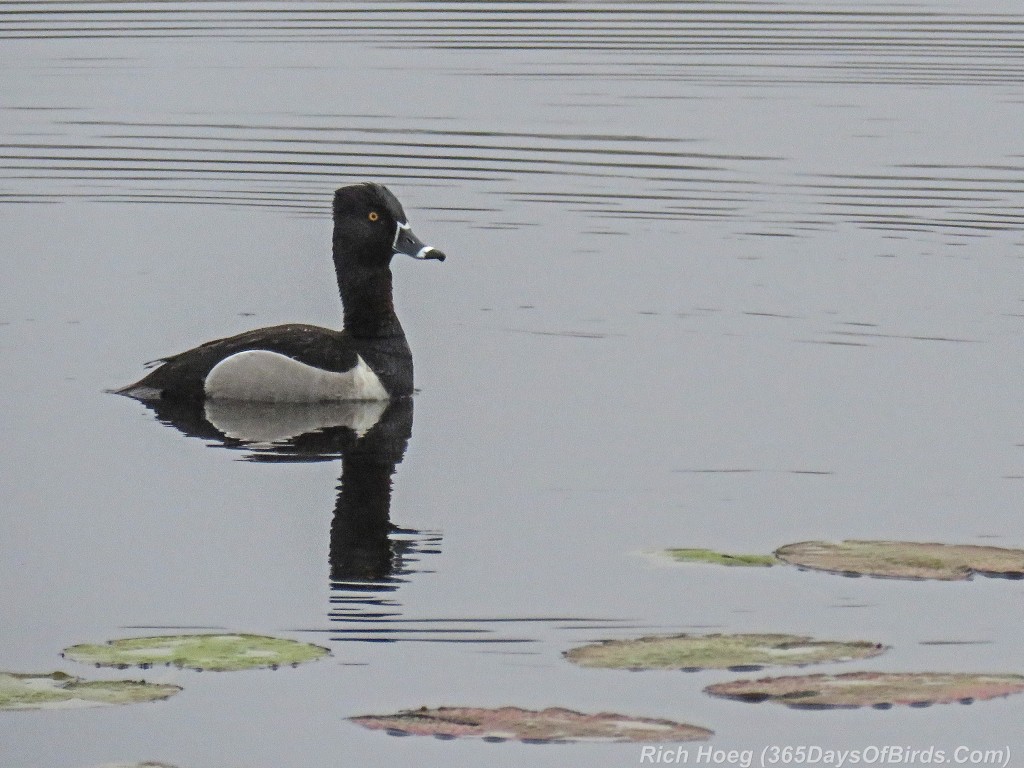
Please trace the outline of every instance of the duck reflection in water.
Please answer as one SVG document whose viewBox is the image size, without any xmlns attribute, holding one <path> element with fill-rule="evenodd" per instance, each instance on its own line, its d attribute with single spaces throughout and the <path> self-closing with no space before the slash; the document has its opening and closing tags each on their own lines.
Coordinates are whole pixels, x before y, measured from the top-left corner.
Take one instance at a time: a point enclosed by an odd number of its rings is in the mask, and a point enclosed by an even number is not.
<svg viewBox="0 0 1024 768">
<path fill-rule="evenodd" d="M 154 400 L 145 402 L 161 422 L 214 445 L 248 452 L 244 459 L 255 462 L 314 462 L 341 459 L 341 473 L 330 532 L 330 577 L 334 591 L 332 617 L 342 619 L 370 604 L 381 605 L 376 593 L 392 591 L 413 572 L 420 555 L 436 551 L 441 535 L 396 527 L 390 520 L 392 478 L 406 451 L 413 425 L 413 398 L 400 398 L 387 401 L 349 401 L 330 403 L 265 403 L 219 400 L 184 402 Z"/>
</svg>

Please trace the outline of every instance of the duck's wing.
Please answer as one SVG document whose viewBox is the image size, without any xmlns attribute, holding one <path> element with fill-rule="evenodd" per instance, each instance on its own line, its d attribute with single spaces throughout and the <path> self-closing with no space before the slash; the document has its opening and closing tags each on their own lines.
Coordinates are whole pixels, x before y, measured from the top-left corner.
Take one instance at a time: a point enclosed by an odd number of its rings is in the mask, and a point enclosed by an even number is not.
<svg viewBox="0 0 1024 768">
<path fill-rule="evenodd" d="M 312 325 L 290 324 L 252 330 L 234 336 L 211 341 L 189 350 L 153 362 L 157 367 L 142 379 L 115 392 L 143 400 L 163 399 L 184 400 L 201 400 L 204 396 L 204 385 L 208 374 L 221 361 L 241 352 L 257 350 L 275 352 L 319 369 L 339 373 L 349 371 L 357 365 L 360 357 L 346 333 Z"/>
</svg>

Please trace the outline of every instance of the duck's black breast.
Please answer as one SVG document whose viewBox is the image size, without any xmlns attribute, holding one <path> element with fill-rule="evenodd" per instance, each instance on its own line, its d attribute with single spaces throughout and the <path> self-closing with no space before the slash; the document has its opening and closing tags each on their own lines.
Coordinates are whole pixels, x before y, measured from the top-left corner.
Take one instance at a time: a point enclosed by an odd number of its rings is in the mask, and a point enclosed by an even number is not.
<svg viewBox="0 0 1024 768">
<path fill-rule="evenodd" d="M 411 354 L 404 337 L 369 339 L 354 337 L 345 332 L 304 324 L 290 324 L 257 329 L 226 338 L 211 341 L 190 350 L 156 361 L 160 366 L 139 381 L 118 391 L 141 399 L 200 400 L 205 397 L 205 383 L 210 371 L 222 361 L 241 352 L 252 351 L 274 352 L 318 369 L 342 374 L 356 367 L 360 358 L 372 369 L 391 397 L 410 395 L 412 391 L 412 367 Z"/>
</svg>

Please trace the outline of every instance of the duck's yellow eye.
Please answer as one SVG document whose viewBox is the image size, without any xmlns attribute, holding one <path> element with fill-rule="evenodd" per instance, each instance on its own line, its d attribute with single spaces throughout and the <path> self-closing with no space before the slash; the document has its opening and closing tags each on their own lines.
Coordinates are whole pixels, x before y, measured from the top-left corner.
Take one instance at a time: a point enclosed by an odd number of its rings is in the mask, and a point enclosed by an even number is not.
<svg viewBox="0 0 1024 768">
<path fill-rule="evenodd" d="M 379 218 L 379 214 L 375 211 L 371 211 L 368 215 L 368 219 L 372 222 L 376 222 Z"/>
</svg>

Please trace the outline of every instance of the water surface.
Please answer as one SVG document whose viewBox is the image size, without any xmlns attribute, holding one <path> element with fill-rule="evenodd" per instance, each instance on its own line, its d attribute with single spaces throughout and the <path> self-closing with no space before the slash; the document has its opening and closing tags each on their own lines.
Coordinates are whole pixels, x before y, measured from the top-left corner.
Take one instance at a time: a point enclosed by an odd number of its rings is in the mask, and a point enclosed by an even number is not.
<svg viewBox="0 0 1024 768">
<path fill-rule="evenodd" d="M 333 658 L 295 670 L 227 675 L 157 672 L 187 690 L 164 705 L 4 716 L 0 755 L 9 766 L 79 768 L 132 759 L 191 766 L 426 765 L 637 765 L 640 747 L 494 745 L 391 738 L 357 728 L 343 718 L 424 705 L 557 706 L 679 719 L 716 730 L 715 747 L 907 745 L 1020 749 L 1021 699 L 885 712 L 803 712 L 710 699 L 700 688 L 737 675 L 581 671 L 559 658 L 563 649 L 596 639 L 675 631 L 784 631 L 893 645 L 871 669 L 1021 672 L 1020 582 L 919 583 L 845 579 L 784 569 L 657 568 L 638 552 L 675 545 L 757 553 L 803 539 L 900 538 L 1018 546 L 1024 417 L 1019 390 L 1022 295 L 1024 16 L 1015 2 L 929 3 L 165 3 L 0 2 L 0 235 L 7 289 L 0 307 L 0 394 L 5 402 L 0 540 L 3 669 L 86 673 L 57 656 L 69 644 L 180 627 L 266 632 L 330 645 Z M 396 301 L 417 361 L 415 413 L 389 421 L 392 490 L 356 528 L 341 524 L 352 432 L 327 416 L 327 441 L 262 452 L 234 439 L 249 422 L 229 413 L 171 426 L 140 405 L 102 392 L 137 378 L 143 362 L 225 334 L 279 322 L 341 322 L 328 253 L 330 192 L 363 178 L 386 182 L 401 198 L 419 234 L 451 255 L 445 265 L 396 262 Z"/>
</svg>

